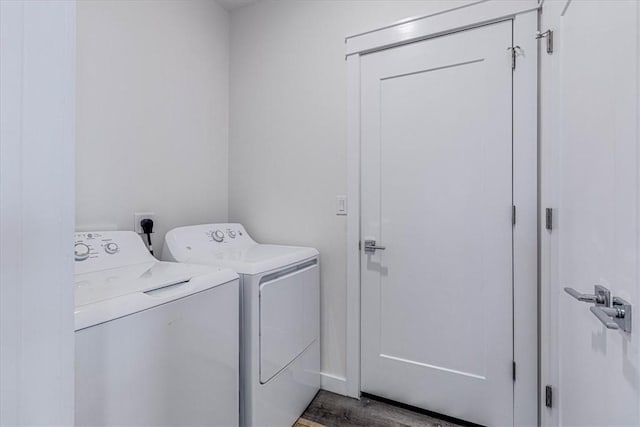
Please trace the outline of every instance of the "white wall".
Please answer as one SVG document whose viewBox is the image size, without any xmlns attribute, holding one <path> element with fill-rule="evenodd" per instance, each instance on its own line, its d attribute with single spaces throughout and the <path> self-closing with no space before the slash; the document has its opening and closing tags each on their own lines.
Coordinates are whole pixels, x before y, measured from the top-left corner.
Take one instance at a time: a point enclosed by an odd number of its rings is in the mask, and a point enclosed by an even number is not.
<svg viewBox="0 0 640 427">
<path fill-rule="evenodd" d="M 212 0 L 176 0 L 158 1 L 80 0 L 77 9 L 77 225 L 83 228 L 110 226 L 120 229 L 133 229 L 133 212 L 153 211 L 157 214 L 154 242 L 157 253 L 161 248 L 165 231 L 176 226 L 203 222 L 226 221 L 228 201 L 228 118 L 229 62 L 228 13 Z"/>
<path fill-rule="evenodd" d="M 255 239 L 264 242 L 317 246 L 321 254 L 322 340 L 322 369 L 325 374 L 324 386 L 338 392 L 345 392 L 346 304 L 345 217 L 335 216 L 335 195 L 346 194 L 346 89 L 345 36 L 379 27 L 404 18 L 429 14 L 452 7 L 452 1 L 323 1 L 267 0 L 231 12 L 231 62 L 229 206 L 230 220 L 242 222 Z"/>
<path fill-rule="evenodd" d="M 72 246 L 74 222 L 74 145 L 75 3 L 66 1 L 4 1 L 0 2 L 0 426 L 73 425 L 74 315 Z"/>
</svg>

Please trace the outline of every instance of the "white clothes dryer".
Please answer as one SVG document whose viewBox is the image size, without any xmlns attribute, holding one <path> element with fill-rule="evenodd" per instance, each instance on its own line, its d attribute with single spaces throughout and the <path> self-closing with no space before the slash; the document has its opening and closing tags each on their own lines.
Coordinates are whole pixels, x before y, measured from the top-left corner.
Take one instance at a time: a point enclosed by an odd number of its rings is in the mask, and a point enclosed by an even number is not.
<svg viewBox="0 0 640 427">
<path fill-rule="evenodd" d="M 79 426 L 152 426 L 232 426 L 239 424 L 239 344 L 238 275 L 229 269 L 161 262 L 150 255 L 140 237 L 132 231 L 75 233 L 75 328 L 76 332 L 75 365 L 75 423 Z"/>
<path fill-rule="evenodd" d="M 231 268 L 241 275 L 241 426 L 291 426 L 303 412 L 319 390 L 320 384 L 319 255 L 315 248 L 260 244 L 256 243 L 247 233 L 242 225 L 230 223 L 201 225 L 176 228 L 166 233 L 163 257 L 167 260 L 212 265 Z"/>
</svg>

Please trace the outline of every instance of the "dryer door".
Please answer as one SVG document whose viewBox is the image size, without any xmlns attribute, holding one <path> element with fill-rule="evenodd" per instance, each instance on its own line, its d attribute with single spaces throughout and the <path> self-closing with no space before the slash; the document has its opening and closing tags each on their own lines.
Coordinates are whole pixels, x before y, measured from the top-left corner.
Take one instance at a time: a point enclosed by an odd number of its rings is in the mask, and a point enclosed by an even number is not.
<svg viewBox="0 0 640 427">
<path fill-rule="evenodd" d="M 319 338 L 319 280 L 318 259 L 313 259 L 265 276 L 260 280 L 260 383 L 265 384 Z"/>
</svg>

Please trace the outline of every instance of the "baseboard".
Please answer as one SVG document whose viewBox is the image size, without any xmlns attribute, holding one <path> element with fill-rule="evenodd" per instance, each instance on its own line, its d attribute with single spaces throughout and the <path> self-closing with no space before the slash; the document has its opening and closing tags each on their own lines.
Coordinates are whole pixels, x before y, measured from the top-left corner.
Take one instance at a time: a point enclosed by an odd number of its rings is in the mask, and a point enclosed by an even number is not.
<svg viewBox="0 0 640 427">
<path fill-rule="evenodd" d="M 331 374 L 321 372 L 321 389 L 332 392 L 338 394 L 348 396 L 347 389 L 347 382 L 346 378 Z"/>
</svg>

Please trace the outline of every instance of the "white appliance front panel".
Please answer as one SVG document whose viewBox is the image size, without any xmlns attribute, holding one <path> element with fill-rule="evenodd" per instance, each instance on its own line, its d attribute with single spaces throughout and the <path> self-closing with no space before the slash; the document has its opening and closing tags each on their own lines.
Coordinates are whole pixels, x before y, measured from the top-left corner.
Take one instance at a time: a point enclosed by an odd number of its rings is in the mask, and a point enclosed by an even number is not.
<svg viewBox="0 0 640 427">
<path fill-rule="evenodd" d="M 234 281 L 160 306 L 76 332 L 76 354 L 75 407 L 76 425 L 111 426 L 156 426 L 233 426 L 239 423 L 239 303 L 238 279 Z"/>
<path fill-rule="evenodd" d="M 274 270 L 262 275 L 241 275 L 242 297 L 241 348 L 241 425 L 255 427 L 288 426 L 294 424 L 312 400 L 320 388 L 320 339 L 316 340 L 301 354 L 264 384 L 260 380 L 260 282 L 265 276 L 277 272 Z"/>
<path fill-rule="evenodd" d="M 276 375 L 267 384 L 260 384 L 257 380 L 250 384 L 243 382 L 243 386 L 247 389 L 245 396 L 251 396 L 242 406 L 244 410 L 244 426 L 259 427 L 287 426 L 294 425 L 296 421 L 303 413 L 320 389 L 320 343 L 318 339 L 290 364 Z"/>
<path fill-rule="evenodd" d="M 286 274 L 288 270 L 284 270 L 285 275 L 264 275 L 260 284 L 260 334 L 260 383 L 266 383 L 290 363 L 315 341 L 319 340 L 319 277 L 317 259 L 294 267 L 290 273 Z"/>
</svg>

